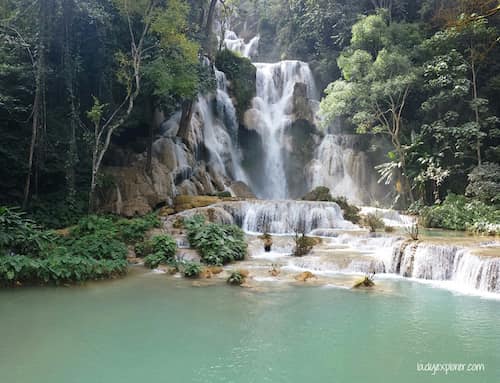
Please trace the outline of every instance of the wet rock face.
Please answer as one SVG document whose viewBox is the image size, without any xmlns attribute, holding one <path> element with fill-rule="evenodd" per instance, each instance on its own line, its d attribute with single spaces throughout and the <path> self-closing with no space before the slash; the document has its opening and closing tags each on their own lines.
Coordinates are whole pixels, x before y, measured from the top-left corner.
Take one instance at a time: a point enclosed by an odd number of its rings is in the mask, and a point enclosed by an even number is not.
<svg viewBox="0 0 500 383">
<path fill-rule="evenodd" d="M 313 112 L 310 105 L 308 97 L 308 91 L 306 83 L 297 82 L 294 86 L 293 93 L 293 114 L 295 120 L 306 120 L 313 124 Z"/>
<path fill-rule="evenodd" d="M 313 159 L 317 139 L 315 126 L 305 119 L 301 119 L 292 123 L 285 131 L 286 139 L 286 144 L 283 149 L 284 165 L 284 169 L 286 177 L 287 187 L 291 198 L 298 198 L 305 194 L 308 190 L 308 170 L 306 165 Z"/>
<path fill-rule="evenodd" d="M 246 199 L 252 199 L 257 197 L 255 195 L 248 185 L 241 181 L 236 181 L 236 182 L 231 183 L 230 188 L 234 196 L 234 197 Z"/>
</svg>

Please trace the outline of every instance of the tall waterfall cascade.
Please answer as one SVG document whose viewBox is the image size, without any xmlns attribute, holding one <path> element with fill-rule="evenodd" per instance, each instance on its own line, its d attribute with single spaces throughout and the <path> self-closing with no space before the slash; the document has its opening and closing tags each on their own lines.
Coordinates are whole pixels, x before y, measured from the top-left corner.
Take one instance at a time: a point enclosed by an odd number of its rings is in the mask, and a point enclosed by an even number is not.
<svg viewBox="0 0 500 383">
<path fill-rule="evenodd" d="M 247 179 L 257 196 L 268 199 L 298 198 L 316 186 L 328 186 L 334 195 L 344 196 L 356 203 L 370 203 L 374 198 L 373 190 L 377 189 L 373 168 L 364 152 L 357 148 L 358 137 L 337 133 L 323 132 L 318 128 L 319 122 L 316 118 L 319 94 L 310 68 L 307 63 L 296 60 L 286 60 L 273 63 L 253 63 L 257 70 L 256 87 L 256 96 L 252 103 L 252 108 L 245 113 L 245 126 L 259 134 L 264 155 L 263 164 L 257 177 Z M 251 59 L 257 55 L 259 36 L 252 38 L 247 43 L 232 31 L 225 31 L 224 47 Z M 294 141 L 291 125 L 304 118 L 312 128 L 312 132 L 306 132 Z M 300 113 L 296 110 L 298 90 L 302 84 L 306 92 L 301 96 L 307 99 L 307 105 L 302 105 Z M 298 159 L 296 168 L 286 171 L 297 152 L 308 152 Z M 312 147 L 308 148 L 304 140 L 305 134 L 309 134 L 312 141 Z"/>
</svg>

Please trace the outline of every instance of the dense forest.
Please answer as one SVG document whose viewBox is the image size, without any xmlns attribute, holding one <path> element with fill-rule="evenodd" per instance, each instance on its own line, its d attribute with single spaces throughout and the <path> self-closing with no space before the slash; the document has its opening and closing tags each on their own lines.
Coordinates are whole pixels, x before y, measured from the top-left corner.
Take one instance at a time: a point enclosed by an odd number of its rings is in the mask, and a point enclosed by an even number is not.
<svg viewBox="0 0 500 383">
<path fill-rule="evenodd" d="M 258 60 L 298 59 L 309 63 L 322 97 L 320 112 L 324 128 L 341 120 L 342 129 L 352 133 L 386 137 L 390 147 L 377 167 L 382 182 L 391 185 L 393 206 L 417 211 L 426 205 L 441 204 L 449 194 L 449 203 L 465 205 L 471 197 L 476 205 L 471 210 L 494 211 L 500 200 L 500 103 L 500 6 L 496 0 L 365 0 L 139 0 L 3 0 L 0 5 L 0 136 L 0 203 L 22 207 L 50 226 L 65 226 L 90 210 L 95 210 L 96 193 L 112 180 L 102 171 L 106 166 L 125 164 L 130 153 L 145 153 L 145 172 L 150 172 L 153 141 L 159 133 L 160 123 L 177 111 L 182 111 L 178 136 L 185 139 L 192 112 L 192 106 L 198 95 L 213 92 L 216 85 L 213 64 L 219 51 L 224 50 L 223 35 L 229 26 L 247 40 L 258 34 L 260 38 Z M 236 60 L 234 65 L 249 65 L 245 60 Z"/>
</svg>

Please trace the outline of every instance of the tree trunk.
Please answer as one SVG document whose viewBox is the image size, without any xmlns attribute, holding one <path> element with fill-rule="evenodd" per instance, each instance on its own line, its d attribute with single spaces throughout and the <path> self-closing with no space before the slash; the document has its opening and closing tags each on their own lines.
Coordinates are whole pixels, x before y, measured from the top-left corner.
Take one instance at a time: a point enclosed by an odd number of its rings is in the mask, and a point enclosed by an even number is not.
<svg viewBox="0 0 500 383">
<path fill-rule="evenodd" d="M 34 157 L 37 140 L 38 131 L 39 115 L 39 109 L 40 91 L 39 86 L 37 80 L 37 84 L 35 92 L 35 98 L 33 103 L 32 132 L 30 147 L 29 151 L 28 168 L 28 173 L 27 173 L 24 191 L 23 208 L 26 209 L 28 205 L 30 195 L 31 181 L 33 171 Z"/>
<path fill-rule="evenodd" d="M 481 153 L 481 140 L 480 135 L 481 131 L 480 126 L 480 120 L 479 111 L 477 103 L 478 96 L 477 81 L 477 69 L 473 58 L 471 61 L 472 82 L 473 98 L 474 106 L 473 108 L 475 116 L 475 121 L 477 125 L 478 132 L 476 140 L 476 148 L 477 162 L 480 166 L 482 162 Z"/>
<path fill-rule="evenodd" d="M 206 36 L 205 51 L 208 57 L 212 58 L 212 50 L 213 24 L 214 18 L 216 5 L 218 0 L 211 0 L 207 17 L 205 32 L 206 30 Z"/>
<path fill-rule="evenodd" d="M 189 134 L 190 124 L 192 116 L 193 110 L 193 100 L 185 100 L 182 104 L 182 112 L 177 137 L 178 135 L 189 148 Z"/>
<path fill-rule="evenodd" d="M 63 4 L 63 15 L 65 26 L 65 33 L 63 57 L 65 84 L 70 111 L 70 129 L 68 143 L 68 159 L 66 165 L 66 180 L 67 196 L 70 201 L 74 201 L 76 193 L 76 185 L 75 167 L 78 161 L 78 155 L 76 139 L 76 132 L 79 118 L 76 103 L 74 80 L 75 64 L 73 56 L 76 53 L 71 50 L 72 35 L 71 37 L 71 26 L 73 19 L 74 0 L 65 0 Z"/>
</svg>

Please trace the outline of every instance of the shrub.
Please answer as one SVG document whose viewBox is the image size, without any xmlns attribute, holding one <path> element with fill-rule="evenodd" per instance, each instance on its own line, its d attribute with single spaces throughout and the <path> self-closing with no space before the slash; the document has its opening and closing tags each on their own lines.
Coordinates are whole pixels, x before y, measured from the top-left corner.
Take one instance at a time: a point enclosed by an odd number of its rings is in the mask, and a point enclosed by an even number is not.
<svg viewBox="0 0 500 383">
<path fill-rule="evenodd" d="M 422 225 L 426 227 L 450 229 L 451 230 L 467 230 L 481 232 L 482 228 L 493 228 L 500 226 L 500 211 L 499 207 L 487 205 L 479 200 L 469 199 L 464 196 L 460 195 L 449 194 L 441 205 L 437 205 L 421 209 L 420 214 L 420 221 Z M 489 229 L 485 232 L 491 231 Z"/>
<path fill-rule="evenodd" d="M 317 239 L 311 237 L 305 236 L 305 234 L 300 235 L 302 236 L 296 235 L 295 238 L 295 246 L 292 252 L 292 255 L 295 256 L 299 257 L 308 254 L 317 243 Z"/>
<path fill-rule="evenodd" d="M 176 243 L 175 239 L 171 236 L 167 234 L 160 235 L 156 235 L 150 239 L 151 243 L 151 251 L 154 253 L 159 253 L 163 254 L 167 258 L 171 258 L 175 256 L 176 250 Z"/>
<path fill-rule="evenodd" d="M 58 255 L 45 258 L 34 259 L 30 257 L 16 255 L 12 256 L 0 257 L 0 284 L 5 285 L 12 285 L 17 282 L 26 282 L 31 283 L 35 282 L 52 283 L 58 284 L 69 282 L 77 282 L 94 279 L 94 280 L 108 278 L 124 274 L 127 269 L 127 263 L 125 259 L 117 260 L 99 260 L 65 254 L 60 250 Z"/>
<path fill-rule="evenodd" d="M 383 229 L 385 226 L 383 221 L 380 217 L 375 214 L 371 213 L 369 213 L 362 217 L 362 221 L 361 221 L 363 226 L 368 227 L 369 231 L 372 233 L 376 232 L 377 229 Z"/>
<path fill-rule="evenodd" d="M 127 243 L 135 243 L 143 240 L 147 232 L 152 229 L 160 226 L 160 221 L 157 216 L 153 214 L 150 214 L 144 217 L 131 219 L 122 219 L 117 222 L 117 228 L 121 238 Z"/>
<path fill-rule="evenodd" d="M 80 219 L 75 227 L 71 228 L 70 233 L 71 237 L 79 237 L 91 234 L 100 233 L 106 233 L 111 236 L 115 236 L 119 234 L 112 218 L 113 217 L 107 216 L 89 215 Z"/>
<path fill-rule="evenodd" d="M 0 252 L 8 254 L 14 254 L 27 255 L 35 257 L 40 255 L 45 249 L 55 242 L 56 237 L 52 232 L 44 231 L 33 221 L 27 218 L 25 214 L 14 208 L 0 207 Z"/>
<path fill-rule="evenodd" d="M 332 198 L 332 202 L 336 202 L 342 210 L 344 219 L 350 221 L 355 224 L 357 224 L 360 222 L 361 218 L 359 214 L 360 210 L 357 206 L 349 204 L 346 198 L 347 197 L 339 196 L 341 197 L 336 197 Z"/>
<path fill-rule="evenodd" d="M 200 264 L 195 262 L 192 262 L 186 261 L 181 264 L 182 273 L 185 277 L 190 278 L 197 278 L 200 274 L 202 270 L 202 268 Z"/>
<path fill-rule="evenodd" d="M 64 245 L 68 248 L 68 252 L 75 256 L 98 259 L 111 259 L 109 260 L 124 259 L 127 257 L 127 248 L 125 244 L 114 238 L 108 232 L 98 232 L 93 234 L 87 235 L 77 238 L 69 238 L 63 241 Z"/>
<path fill-rule="evenodd" d="M 227 283 L 231 285 L 240 285 L 244 283 L 246 278 L 245 275 L 238 270 L 236 270 L 231 273 L 227 280 Z"/>
<path fill-rule="evenodd" d="M 147 255 L 144 259 L 144 265 L 149 268 L 153 269 L 158 267 L 161 264 L 166 264 L 168 260 L 168 258 L 163 254 L 159 252 L 155 253 L 154 253 Z"/>
<path fill-rule="evenodd" d="M 199 251 L 202 259 L 205 263 L 215 265 L 222 265 L 232 261 L 245 259 L 247 245 L 245 241 L 243 231 L 235 225 L 228 225 L 212 223 L 205 224 L 203 216 L 195 216 L 185 220 L 185 225 L 188 235 L 188 239 L 191 245 Z"/>
</svg>

